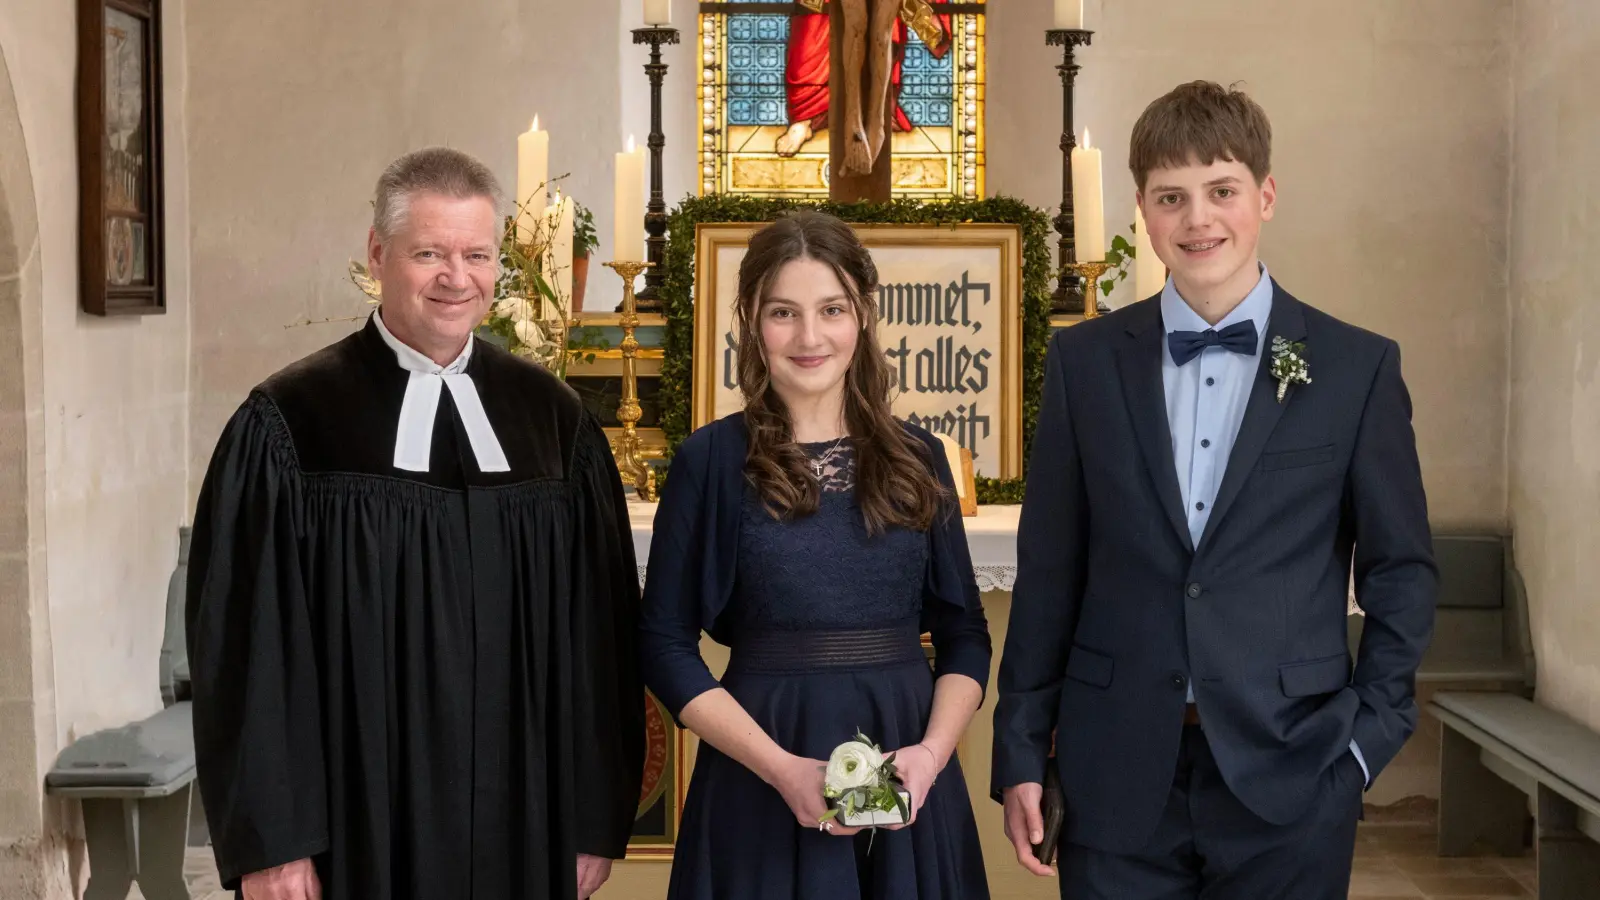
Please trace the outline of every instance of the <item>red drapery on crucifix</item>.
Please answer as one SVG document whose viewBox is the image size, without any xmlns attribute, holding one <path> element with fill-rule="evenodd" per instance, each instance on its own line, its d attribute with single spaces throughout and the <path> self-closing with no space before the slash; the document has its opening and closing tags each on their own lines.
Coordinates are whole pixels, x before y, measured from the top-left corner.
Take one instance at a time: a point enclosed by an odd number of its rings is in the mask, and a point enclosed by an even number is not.
<svg viewBox="0 0 1600 900">
<path fill-rule="evenodd" d="M 822 131 L 828 125 L 830 63 L 829 43 L 830 35 L 829 16 L 825 8 L 822 13 L 803 13 L 790 18 L 786 66 L 786 90 L 789 125 L 808 121 L 814 131 Z M 893 43 L 894 62 L 891 72 L 891 90 L 895 96 L 893 130 L 904 132 L 911 131 L 911 121 L 899 103 L 903 61 L 908 33 L 905 21 L 896 19 Z M 947 34 L 951 30 L 950 14 L 940 14 L 939 18 Z M 948 45 L 929 49 L 940 59 L 948 49 Z"/>
</svg>

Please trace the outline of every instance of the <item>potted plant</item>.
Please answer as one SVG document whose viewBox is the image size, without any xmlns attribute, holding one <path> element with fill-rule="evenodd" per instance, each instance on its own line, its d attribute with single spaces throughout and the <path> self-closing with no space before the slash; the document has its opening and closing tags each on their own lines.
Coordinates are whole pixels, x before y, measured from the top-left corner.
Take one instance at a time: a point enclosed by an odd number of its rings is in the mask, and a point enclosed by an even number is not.
<svg viewBox="0 0 1600 900">
<path fill-rule="evenodd" d="M 598 245 L 598 238 L 595 230 L 592 212 L 574 199 L 572 281 L 571 314 L 575 315 L 582 310 L 591 253 Z"/>
</svg>

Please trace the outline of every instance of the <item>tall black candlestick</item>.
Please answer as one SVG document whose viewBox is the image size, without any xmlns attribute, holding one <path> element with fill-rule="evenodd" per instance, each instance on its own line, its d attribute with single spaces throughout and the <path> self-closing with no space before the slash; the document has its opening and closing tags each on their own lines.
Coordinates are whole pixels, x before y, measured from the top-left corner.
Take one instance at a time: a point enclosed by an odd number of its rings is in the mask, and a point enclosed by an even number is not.
<svg viewBox="0 0 1600 900">
<path fill-rule="evenodd" d="M 634 44 L 650 44 L 650 62 L 644 67 L 651 84 L 651 131 L 648 138 L 650 157 L 650 196 L 644 218 L 644 225 L 647 236 L 647 260 L 651 265 L 645 272 L 646 287 L 636 295 L 636 307 L 639 312 L 661 312 L 663 308 L 658 293 L 663 276 L 664 253 L 666 244 L 667 216 L 662 184 L 663 176 L 662 153 L 665 143 L 662 127 L 662 87 L 668 66 L 662 62 L 661 47 L 665 44 L 679 44 L 680 31 L 669 26 L 652 26 L 632 30 Z"/>
<path fill-rule="evenodd" d="M 1075 215 L 1071 169 L 1071 154 L 1076 145 L 1074 130 L 1074 100 L 1075 80 L 1079 67 L 1075 60 L 1074 47 L 1090 45 L 1093 32 L 1079 29 L 1052 29 L 1047 31 L 1047 45 L 1064 47 L 1064 62 L 1057 67 L 1063 87 L 1063 130 L 1060 137 L 1060 147 L 1063 159 L 1062 200 L 1059 215 L 1052 220 L 1060 237 L 1058 241 L 1059 271 L 1058 285 L 1052 299 L 1052 314 L 1082 315 L 1085 311 L 1083 280 L 1069 268 L 1077 262 L 1075 247 L 1074 226 Z"/>
</svg>

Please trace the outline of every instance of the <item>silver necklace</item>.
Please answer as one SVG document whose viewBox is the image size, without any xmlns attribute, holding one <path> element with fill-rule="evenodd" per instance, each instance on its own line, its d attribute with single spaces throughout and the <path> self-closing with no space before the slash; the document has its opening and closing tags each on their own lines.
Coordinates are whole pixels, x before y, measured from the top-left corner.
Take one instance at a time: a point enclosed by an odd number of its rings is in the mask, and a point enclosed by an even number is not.
<svg viewBox="0 0 1600 900">
<path fill-rule="evenodd" d="M 810 461 L 810 465 L 819 481 L 822 479 L 825 465 L 832 459 L 842 442 L 848 435 L 842 435 L 827 452 L 820 458 Z"/>
</svg>

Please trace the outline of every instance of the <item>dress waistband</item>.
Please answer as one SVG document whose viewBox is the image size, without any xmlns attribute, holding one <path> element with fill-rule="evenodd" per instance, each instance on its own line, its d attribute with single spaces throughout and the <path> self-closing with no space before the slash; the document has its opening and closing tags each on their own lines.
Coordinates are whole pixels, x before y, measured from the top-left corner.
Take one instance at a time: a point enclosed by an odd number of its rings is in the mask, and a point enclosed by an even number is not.
<svg viewBox="0 0 1600 900">
<path fill-rule="evenodd" d="M 741 631 L 734 637 L 728 671 L 772 674 L 809 672 L 821 670 L 849 670 L 928 661 L 921 643 L 920 627 L 914 622 L 874 628 L 830 630 L 780 630 L 768 629 Z"/>
</svg>

